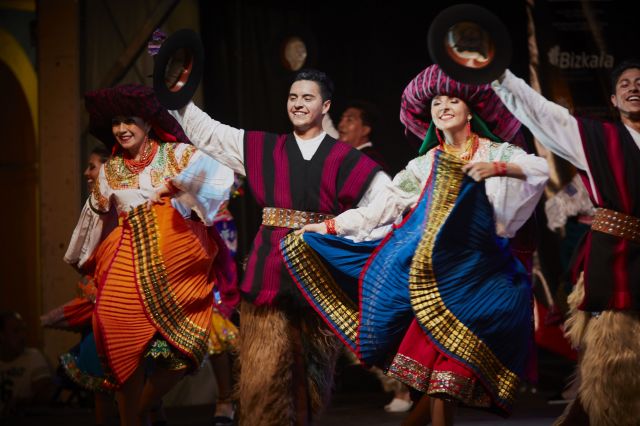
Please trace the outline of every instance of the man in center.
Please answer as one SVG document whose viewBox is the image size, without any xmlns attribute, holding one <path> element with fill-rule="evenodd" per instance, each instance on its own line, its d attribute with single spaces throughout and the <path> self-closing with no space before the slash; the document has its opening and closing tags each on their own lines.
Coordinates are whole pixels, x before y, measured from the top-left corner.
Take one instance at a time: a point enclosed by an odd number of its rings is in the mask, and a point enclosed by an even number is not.
<svg viewBox="0 0 640 426">
<path fill-rule="evenodd" d="M 240 355 L 239 400 L 240 425 L 307 425 L 327 402 L 333 380 L 333 370 L 340 346 L 302 297 L 292 280 L 278 252 L 279 242 L 288 233 L 310 223 L 319 223 L 353 207 L 367 204 L 375 193 L 393 190 L 389 178 L 372 159 L 344 143 L 335 140 L 323 131 L 322 122 L 331 105 L 333 84 L 325 73 L 315 70 L 301 70 L 295 76 L 288 95 L 287 110 L 294 132 L 283 134 L 237 129 L 214 120 L 191 103 L 174 114 L 195 146 L 246 178 L 251 193 L 263 210 L 263 220 L 252 245 L 241 287 Z"/>
</svg>

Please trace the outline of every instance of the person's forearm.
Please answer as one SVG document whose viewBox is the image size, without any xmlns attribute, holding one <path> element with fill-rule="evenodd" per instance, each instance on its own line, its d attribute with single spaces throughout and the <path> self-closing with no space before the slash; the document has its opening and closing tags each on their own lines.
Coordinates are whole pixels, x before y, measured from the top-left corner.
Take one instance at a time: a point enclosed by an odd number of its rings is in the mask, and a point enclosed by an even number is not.
<svg viewBox="0 0 640 426">
<path fill-rule="evenodd" d="M 492 82 L 492 88 L 513 115 L 530 130 L 540 143 L 553 152 L 569 161 L 580 169 L 585 170 L 587 165 L 577 121 L 567 109 L 546 99 L 520 79 L 507 70 L 502 79 Z"/>
<path fill-rule="evenodd" d="M 522 169 L 519 165 L 512 163 L 506 163 L 506 169 L 505 176 L 517 179 L 524 180 L 527 178 Z"/>
<path fill-rule="evenodd" d="M 244 131 L 221 123 L 212 118 L 206 113 L 190 102 L 184 109 L 168 112 L 176 118 L 184 130 L 191 143 L 203 152 L 212 157 L 241 175 L 244 175 L 244 154 L 243 150 L 244 146 Z"/>
</svg>

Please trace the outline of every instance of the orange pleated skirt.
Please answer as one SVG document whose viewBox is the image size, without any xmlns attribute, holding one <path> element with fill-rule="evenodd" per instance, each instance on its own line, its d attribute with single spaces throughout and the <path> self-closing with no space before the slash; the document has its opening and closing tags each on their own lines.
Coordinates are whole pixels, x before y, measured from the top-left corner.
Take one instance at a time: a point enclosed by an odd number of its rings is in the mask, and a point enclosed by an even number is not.
<svg viewBox="0 0 640 426">
<path fill-rule="evenodd" d="M 158 334 L 191 362 L 193 368 L 197 368 L 207 352 L 213 298 L 211 270 L 217 247 L 209 237 L 204 224 L 185 219 L 171 206 L 169 201 L 148 210 L 142 204 L 120 218 L 119 224 L 100 245 L 96 253 L 96 278 L 98 289 L 94 318 L 94 330 L 98 351 L 103 361 L 107 378 L 111 385 L 117 387 L 127 380 L 143 360 L 143 355 L 154 336 Z"/>
</svg>

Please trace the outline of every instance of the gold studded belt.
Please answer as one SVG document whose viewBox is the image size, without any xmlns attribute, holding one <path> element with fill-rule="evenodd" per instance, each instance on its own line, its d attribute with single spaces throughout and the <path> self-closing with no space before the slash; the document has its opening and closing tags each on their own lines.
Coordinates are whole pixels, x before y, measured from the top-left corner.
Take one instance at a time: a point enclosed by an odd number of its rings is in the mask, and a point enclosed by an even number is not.
<svg viewBox="0 0 640 426">
<path fill-rule="evenodd" d="M 326 220 L 334 217 L 333 215 L 310 212 L 300 211 L 282 208 L 267 207 L 263 208 L 262 221 L 262 225 L 298 229 L 307 224 L 320 223 Z"/>
<path fill-rule="evenodd" d="M 597 208 L 595 216 L 591 228 L 594 230 L 627 239 L 640 244 L 640 218 L 629 215 L 612 210 L 601 208 Z"/>
</svg>

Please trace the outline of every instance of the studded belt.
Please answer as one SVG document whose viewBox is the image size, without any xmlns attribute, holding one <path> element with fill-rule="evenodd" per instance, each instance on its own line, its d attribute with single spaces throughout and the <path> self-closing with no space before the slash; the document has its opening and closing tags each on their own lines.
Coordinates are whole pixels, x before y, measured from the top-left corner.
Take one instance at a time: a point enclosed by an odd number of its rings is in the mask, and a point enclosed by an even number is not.
<svg viewBox="0 0 640 426">
<path fill-rule="evenodd" d="M 595 216 L 591 228 L 594 230 L 627 239 L 640 244 L 640 218 L 639 218 L 612 210 L 601 208 L 597 208 Z"/>
<path fill-rule="evenodd" d="M 262 225 L 298 229 L 307 224 L 320 223 L 326 220 L 334 217 L 333 215 L 310 212 L 300 211 L 282 208 L 267 207 L 263 208 L 262 221 Z"/>
</svg>

